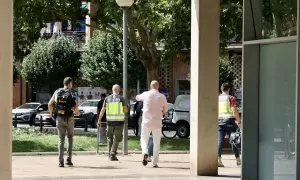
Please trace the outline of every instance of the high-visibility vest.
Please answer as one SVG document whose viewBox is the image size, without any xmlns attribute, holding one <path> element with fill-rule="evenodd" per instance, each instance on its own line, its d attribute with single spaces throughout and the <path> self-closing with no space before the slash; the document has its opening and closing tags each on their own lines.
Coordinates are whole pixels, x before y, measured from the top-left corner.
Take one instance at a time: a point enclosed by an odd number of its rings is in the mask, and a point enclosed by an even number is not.
<svg viewBox="0 0 300 180">
<path fill-rule="evenodd" d="M 106 120 L 109 121 L 124 121 L 124 114 L 122 102 L 107 102 L 106 105 Z"/>
<path fill-rule="evenodd" d="M 221 118 L 234 118 L 234 115 L 230 105 L 230 95 L 225 94 L 221 94 L 220 96 L 219 94 L 218 113 L 218 117 Z"/>
</svg>

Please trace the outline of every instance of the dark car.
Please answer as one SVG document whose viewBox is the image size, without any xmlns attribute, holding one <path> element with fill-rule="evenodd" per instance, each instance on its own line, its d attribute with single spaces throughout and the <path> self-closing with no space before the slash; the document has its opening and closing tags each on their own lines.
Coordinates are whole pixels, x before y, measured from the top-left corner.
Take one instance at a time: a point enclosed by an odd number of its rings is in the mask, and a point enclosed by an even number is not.
<svg viewBox="0 0 300 180">
<path fill-rule="evenodd" d="M 51 126 L 56 127 L 56 120 L 52 118 L 52 117 L 48 111 L 43 111 L 39 113 L 37 113 L 35 120 L 35 124 L 38 125 L 40 124 L 40 119 L 42 119 L 43 124 L 46 125 L 53 125 Z M 93 115 L 93 113 L 83 113 L 81 110 L 81 114 L 79 116 L 75 115 L 74 116 L 75 123 L 75 127 L 84 127 L 85 125 L 85 120 L 87 120 L 88 125 L 92 125 Z"/>
<path fill-rule="evenodd" d="M 74 116 L 75 120 L 75 126 L 78 127 L 84 127 L 85 125 L 85 121 L 87 121 L 87 124 L 93 127 L 94 127 L 94 114 L 92 112 L 88 112 L 86 113 L 82 110 L 78 110 L 80 111 L 80 115 L 78 116 L 76 115 Z"/>
<path fill-rule="evenodd" d="M 36 102 L 37 103 L 27 103 L 20 106 L 12 110 L 12 117 L 13 121 L 16 117 L 17 121 L 18 122 L 23 123 L 27 123 L 31 126 L 34 125 L 35 121 L 36 114 L 39 112 L 46 111 L 48 108 L 48 106 L 49 105 Z"/>
</svg>

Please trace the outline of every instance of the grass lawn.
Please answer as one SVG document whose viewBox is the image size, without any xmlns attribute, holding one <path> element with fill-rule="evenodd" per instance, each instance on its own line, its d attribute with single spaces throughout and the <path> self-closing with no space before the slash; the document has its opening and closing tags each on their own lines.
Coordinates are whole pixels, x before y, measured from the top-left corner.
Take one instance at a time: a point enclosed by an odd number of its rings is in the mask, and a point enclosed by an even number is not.
<svg viewBox="0 0 300 180">
<path fill-rule="evenodd" d="M 58 136 L 51 134 L 41 133 L 30 130 L 13 129 L 12 133 L 13 135 L 12 146 L 13 152 L 56 152 L 57 150 Z M 73 151 L 95 151 L 96 149 L 97 140 L 96 135 L 74 135 L 74 144 Z M 180 150 L 189 150 L 189 139 L 171 139 L 171 140 L 163 138 L 161 144 L 161 150 L 173 151 Z M 140 144 L 139 137 L 129 137 L 128 144 L 129 151 L 135 151 L 140 150 Z M 67 146 L 67 136 L 65 140 Z M 106 148 L 102 148 L 101 150 L 106 150 Z"/>
</svg>

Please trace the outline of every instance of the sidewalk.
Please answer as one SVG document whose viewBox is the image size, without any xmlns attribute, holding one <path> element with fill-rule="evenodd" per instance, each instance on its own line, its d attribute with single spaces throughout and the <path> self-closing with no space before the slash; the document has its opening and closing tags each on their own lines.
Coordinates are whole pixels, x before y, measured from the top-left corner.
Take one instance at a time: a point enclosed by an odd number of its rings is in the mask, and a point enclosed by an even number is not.
<svg viewBox="0 0 300 180">
<path fill-rule="evenodd" d="M 219 168 L 219 173 L 220 177 L 196 177 L 190 176 L 189 161 L 189 154 L 164 154 L 160 156 L 159 168 L 156 169 L 152 168 L 151 164 L 145 167 L 141 165 L 141 155 L 132 154 L 128 156 L 119 156 L 119 162 L 110 162 L 105 155 L 98 156 L 92 155 L 79 155 L 73 157 L 74 164 L 75 166 L 71 168 L 70 167 L 60 168 L 58 167 L 57 156 L 12 156 L 13 176 L 13 180 L 82 180 L 86 179 L 91 180 L 112 180 L 116 179 L 127 180 L 139 179 L 146 180 L 195 180 L 199 179 L 204 180 L 221 180 L 240 179 L 240 169 L 235 165 L 235 161 L 233 155 L 224 155 L 223 162 L 227 167 L 223 168 Z"/>
</svg>

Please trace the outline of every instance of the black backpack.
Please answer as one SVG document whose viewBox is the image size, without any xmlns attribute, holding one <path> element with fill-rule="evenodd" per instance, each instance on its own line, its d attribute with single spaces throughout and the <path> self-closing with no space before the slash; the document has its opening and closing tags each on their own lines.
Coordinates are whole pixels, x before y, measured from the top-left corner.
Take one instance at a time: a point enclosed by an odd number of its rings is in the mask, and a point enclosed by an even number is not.
<svg viewBox="0 0 300 180">
<path fill-rule="evenodd" d="M 59 116 L 69 116 L 73 115 L 73 111 L 72 109 L 76 104 L 76 102 L 72 95 L 72 91 L 69 89 L 60 89 L 57 93 L 56 97 L 57 95 L 55 106 L 56 114 Z"/>
</svg>

